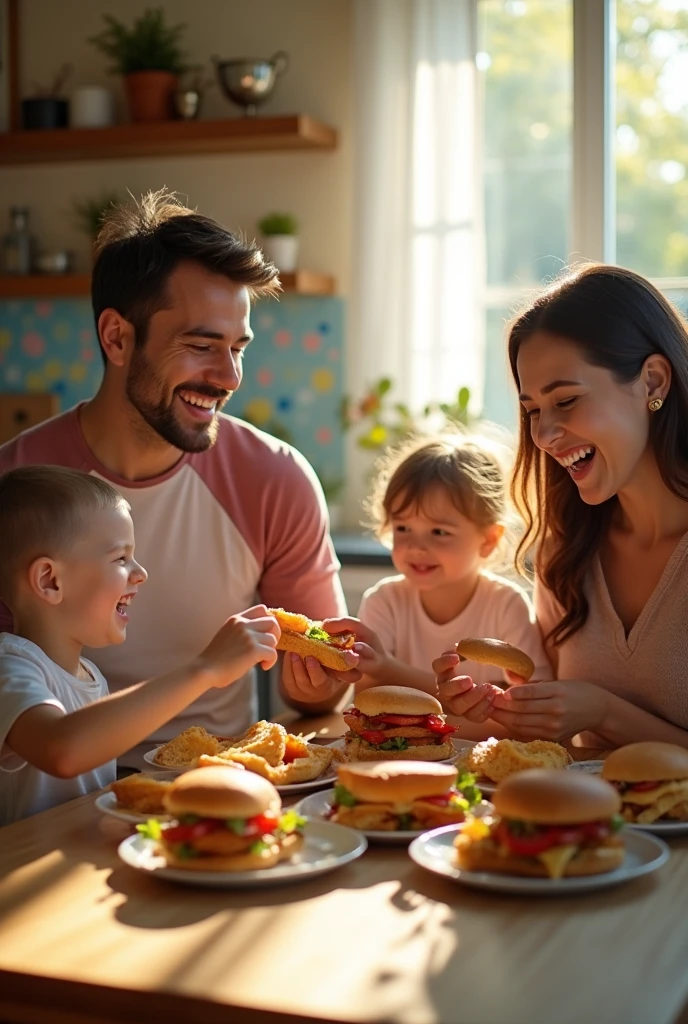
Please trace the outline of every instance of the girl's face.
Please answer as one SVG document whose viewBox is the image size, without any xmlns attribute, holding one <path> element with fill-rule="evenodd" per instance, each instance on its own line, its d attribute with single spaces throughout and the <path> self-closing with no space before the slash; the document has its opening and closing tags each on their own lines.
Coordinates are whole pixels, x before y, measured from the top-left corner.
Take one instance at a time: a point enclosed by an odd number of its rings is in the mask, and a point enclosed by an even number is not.
<svg viewBox="0 0 688 1024">
<path fill-rule="evenodd" d="M 574 342 L 543 332 L 537 332 L 521 345 L 517 361 L 521 403 L 528 415 L 533 442 L 566 469 L 578 488 L 580 496 L 586 504 L 597 505 L 619 493 L 632 482 L 642 461 L 653 457 L 649 442 L 648 383 L 643 373 L 635 383 L 619 384 L 609 370 L 591 365 L 584 358 L 581 350 Z"/>
<path fill-rule="evenodd" d="M 488 527 L 479 527 L 459 511 L 443 487 L 437 487 L 428 494 L 420 506 L 413 502 L 401 512 L 390 517 L 393 539 L 392 560 L 395 567 L 417 589 L 426 591 L 465 580 L 478 572 L 482 562 L 494 549 L 503 531 L 500 524 Z"/>
</svg>

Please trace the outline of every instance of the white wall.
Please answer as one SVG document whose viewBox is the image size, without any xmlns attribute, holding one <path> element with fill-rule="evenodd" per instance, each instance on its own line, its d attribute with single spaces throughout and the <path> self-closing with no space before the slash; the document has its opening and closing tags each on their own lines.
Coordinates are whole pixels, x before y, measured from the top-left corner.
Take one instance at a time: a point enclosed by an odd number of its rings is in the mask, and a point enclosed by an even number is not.
<svg viewBox="0 0 688 1024">
<path fill-rule="evenodd" d="M 265 114 L 306 113 L 338 128 L 342 144 L 335 152 L 225 156 L 221 155 L 39 165 L 0 169 L 0 231 L 11 203 L 27 203 L 31 208 L 32 224 L 44 247 L 67 247 L 78 253 L 85 268 L 89 244 L 73 223 L 72 201 L 107 188 L 129 189 L 135 194 L 164 185 L 187 196 L 191 204 L 230 227 L 254 234 L 256 220 L 274 207 L 294 212 L 302 222 L 301 265 L 336 275 L 340 294 L 348 292 L 350 275 L 352 183 L 351 164 L 351 84 L 352 10 L 350 0 L 195 0 L 116 0 L 21 0 L 21 95 L 30 95 L 33 83 L 47 84 L 64 61 L 72 62 L 75 70 L 66 91 L 85 84 L 106 84 L 116 92 L 122 119 L 125 107 L 120 77 L 107 74 L 107 60 L 85 40 L 103 28 L 102 13 L 111 12 L 127 23 L 148 5 L 164 7 L 170 23 L 186 22 L 188 28 L 185 39 L 191 63 L 205 63 L 211 73 L 210 58 L 214 53 L 225 59 L 246 56 L 268 57 L 279 48 L 288 51 L 292 66 L 278 82 L 274 95 L 261 109 Z M 216 86 L 207 94 L 203 117 L 240 117 L 240 110 L 229 103 Z"/>
</svg>

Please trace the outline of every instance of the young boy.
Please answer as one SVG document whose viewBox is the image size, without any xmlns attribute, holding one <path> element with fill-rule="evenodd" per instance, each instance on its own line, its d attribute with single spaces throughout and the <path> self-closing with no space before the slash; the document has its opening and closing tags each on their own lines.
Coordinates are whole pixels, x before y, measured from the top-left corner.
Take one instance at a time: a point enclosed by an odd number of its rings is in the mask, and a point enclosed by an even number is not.
<svg viewBox="0 0 688 1024">
<path fill-rule="evenodd" d="M 275 663 L 278 625 L 262 604 L 230 618 L 193 662 L 165 675 L 109 696 L 105 679 L 94 665 L 80 657 L 82 648 L 122 643 L 125 639 L 130 605 L 148 575 L 134 557 L 134 530 L 128 504 L 110 484 L 95 476 L 57 466 L 34 466 L 12 470 L 0 478 L 0 596 L 13 612 L 15 634 L 0 633 L 0 825 L 7 824 L 105 786 L 115 779 L 115 758 L 151 733 L 212 687 L 226 687 L 259 662 L 267 669 Z"/>
</svg>

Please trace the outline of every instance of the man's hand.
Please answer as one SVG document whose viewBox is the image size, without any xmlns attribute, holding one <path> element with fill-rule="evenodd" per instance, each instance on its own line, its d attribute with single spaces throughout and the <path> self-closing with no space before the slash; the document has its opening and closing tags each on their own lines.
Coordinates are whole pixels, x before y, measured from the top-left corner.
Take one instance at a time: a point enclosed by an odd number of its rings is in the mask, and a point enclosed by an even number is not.
<svg viewBox="0 0 688 1024">
<path fill-rule="evenodd" d="M 362 677 L 358 668 L 359 656 L 352 651 L 344 651 L 343 655 L 351 667 L 346 671 L 338 671 L 323 667 L 315 658 L 310 656 L 304 659 L 294 652 L 285 652 L 283 660 L 282 681 L 285 692 L 294 700 L 301 703 L 320 703 L 328 701 L 346 686 L 354 683 Z"/>
<path fill-rule="evenodd" d="M 266 670 L 275 665 L 277 658 L 276 647 L 280 632 L 276 619 L 269 614 L 265 605 L 257 605 L 229 618 L 201 654 L 199 662 L 217 676 L 216 687 L 224 687 L 237 680 L 258 663 Z"/>
</svg>

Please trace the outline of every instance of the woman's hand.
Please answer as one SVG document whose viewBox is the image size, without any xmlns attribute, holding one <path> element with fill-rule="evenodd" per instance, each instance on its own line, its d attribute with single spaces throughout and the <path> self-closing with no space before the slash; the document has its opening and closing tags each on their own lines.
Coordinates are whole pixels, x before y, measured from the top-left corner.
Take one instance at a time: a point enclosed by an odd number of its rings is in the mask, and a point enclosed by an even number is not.
<svg viewBox="0 0 688 1024">
<path fill-rule="evenodd" d="M 494 697 L 490 718 L 502 725 L 512 737 L 523 740 L 544 739 L 555 741 L 567 740 L 585 730 L 598 731 L 606 715 L 608 695 L 606 690 L 589 682 L 565 680 L 553 682 L 522 683 Z"/>
<path fill-rule="evenodd" d="M 449 713 L 475 723 L 483 723 L 492 717 L 493 700 L 502 692 L 499 687 L 488 683 L 475 685 L 469 676 L 454 674 L 460 660 L 456 652 L 445 652 L 441 657 L 433 661 L 433 669 L 435 673 L 440 701 Z"/>
</svg>

